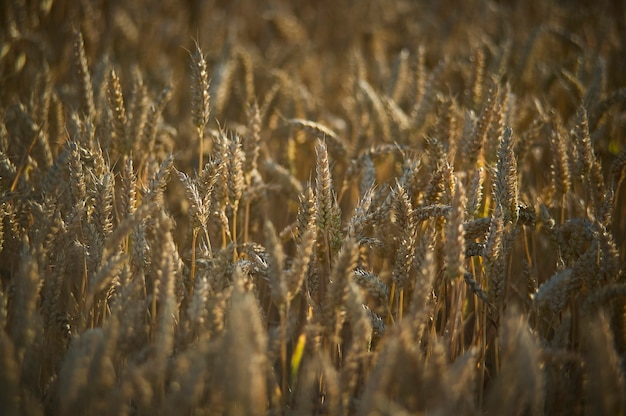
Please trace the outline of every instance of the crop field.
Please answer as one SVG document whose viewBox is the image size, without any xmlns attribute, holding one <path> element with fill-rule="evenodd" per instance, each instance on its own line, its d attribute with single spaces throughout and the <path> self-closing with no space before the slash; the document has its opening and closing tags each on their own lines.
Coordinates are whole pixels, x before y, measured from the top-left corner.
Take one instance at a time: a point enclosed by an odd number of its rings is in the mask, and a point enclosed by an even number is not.
<svg viewBox="0 0 626 416">
<path fill-rule="evenodd" d="M 370 0 L 205 0 L 9 0 L 0 2 L 0 415 L 626 415 L 626 4 L 620 1 Z"/>
</svg>

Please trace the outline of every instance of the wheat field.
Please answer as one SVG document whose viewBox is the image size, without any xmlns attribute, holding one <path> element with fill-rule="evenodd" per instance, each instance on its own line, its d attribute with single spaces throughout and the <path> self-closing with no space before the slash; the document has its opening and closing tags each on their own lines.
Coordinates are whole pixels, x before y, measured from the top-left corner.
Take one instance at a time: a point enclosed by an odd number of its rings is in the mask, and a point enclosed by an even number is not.
<svg viewBox="0 0 626 416">
<path fill-rule="evenodd" d="M 128 1 L 13 0 L 0 2 L 0 414 L 9 415 L 624 415 L 626 411 L 626 137 L 626 4 L 618 1 L 487 1 L 334 0 L 257 2 L 249 0 Z"/>
</svg>

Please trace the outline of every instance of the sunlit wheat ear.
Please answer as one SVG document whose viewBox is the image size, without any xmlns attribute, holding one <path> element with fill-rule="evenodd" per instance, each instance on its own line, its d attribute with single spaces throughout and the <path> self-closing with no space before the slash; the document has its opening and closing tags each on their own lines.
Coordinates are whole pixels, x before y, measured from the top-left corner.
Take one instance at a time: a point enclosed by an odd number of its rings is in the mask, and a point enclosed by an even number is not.
<svg viewBox="0 0 626 416">
<path fill-rule="evenodd" d="M 79 145 L 74 142 L 68 142 L 67 147 L 69 151 L 68 167 L 70 180 L 70 188 L 75 204 L 86 200 L 87 193 L 86 192 L 86 187 L 81 159 L 81 153 Z"/>
<path fill-rule="evenodd" d="M 426 186 L 424 190 L 422 199 L 424 205 L 428 205 L 445 204 L 446 202 L 442 200 L 442 196 L 444 192 L 444 177 L 445 171 L 448 167 L 445 165 L 440 165 L 435 170 L 430 173 L 430 177 Z"/>
<path fill-rule="evenodd" d="M 414 221 L 413 208 L 408 196 L 402 187 L 398 186 L 394 189 L 393 207 L 392 209 L 393 221 L 397 229 L 397 233 L 399 245 L 396 253 L 395 264 L 392 273 L 392 278 L 398 291 L 404 287 L 410 276 L 415 250 L 415 225 Z"/>
<path fill-rule="evenodd" d="M 184 187 L 186 200 L 189 204 L 189 215 L 193 229 L 206 229 L 209 217 L 210 211 L 209 201 L 206 194 L 204 198 L 202 198 L 196 182 L 185 173 L 180 171 L 176 171 L 177 174 Z"/>
<path fill-rule="evenodd" d="M 470 217 L 476 214 L 479 210 L 481 206 L 483 198 L 483 186 L 485 179 L 485 170 L 481 167 L 475 171 L 469 188 L 469 192 L 466 210 L 466 212 Z"/>
<path fill-rule="evenodd" d="M 334 193 L 330 171 L 328 155 L 326 146 L 324 142 L 320 141 L 316 147 L 316 191 L 315 195 L 317 220 L 316 221 L 318 233 L 317 237 L 319 261 L 330 271 L 332 257 L 337 253 L 341 244 L 341 214 Z"/>
<path fill-rule="evenodd" d="M 96 181 L 95 185 L 96 197 L 95 195 L 94 211 L 92 215 L 92 219 L 96 227 L 97 232 L 104 238 L 108 237 L 113 229 L 113 205 L 115 181 L 114 176 L 108 172 Z"/>
<path fill-rule="evenodd" d="M 504 276 L 499 271 L 497 266 L 500 264 L 500 260 L 503 255 L 502 250 L 504 230 L 504 219 L 501 206 L 497 204 L 491 218 L 491 222 L 488 235 L 483 252 L 484 265 L 487 277 L 489 280 L 488 288 L 490 300 L 493 304 L 498 305 L 504 294 Z"/>
<path fill-rule="evenodd" d="M 596 157 L 591 140 L 586 109 L 581 105 L 576 114 L 576 124 L 574 132 L 574 136 L 577 152 L 577 156 L 574 170 L 575 174 L 581 181 L 585 187 L 589 206 L 594 210 L 595 216 L 599 213 L 603 204 L 605 195 L 604 178 L 600 162 Z"/>
<path fill-rule="evenodd" d="M 149 202 L 156 202 L 161 205 L 163 204 L 163 194 L 167 185 L 172 167 L 174 158 L 173 155 L 168 155 L 162 162 L 159 167 L 159 169 L 153 177 L 149 181 L 147 189 L 144 196 L 144 201 Z"/>
<path fill-rule="evenodd" d="M 452 164 L 455 159 L 460 140 L 459 127 L 459 107 L 454 97 L 450 97 L 446 96 L 441 103 L 441 107 L 439 118 L 437 122 L 437 129 L 438 135 L 444 143 L 447 143 L 448 151 L 446 155 L 447 160 Z"/>
<path fill-rule="evenodd" d="M 113 130 L 118 148 L 124 148 L 125 146 L 126 137 L 127 117 L 126 112 L 120 79 L 115 70 L 112 70 L 109 75 L 107 93 L 107 97 L 111 112 L 112 112 Z"/>
<path fill-rule="evenodd" d="M 227 166 L 228 178 L 227 183 L 229 204 L 235 209 L 241 199 L 245 183 L 243 172 L 243 166 L 245 162 L 245 154 L 242 149 L 240 136 L 235 136 L 227 141 L 228 153 L 226 162 Z"/>
<path fill-rule="evenodd" d="M 191 87 L 192 93 L 192 120 L 195 127 L 199 145 L 199 166 L 198 171 L 201 171 L 203 166 L 204 140 L 204 129 L 209 120 L 210 110 L 209 78 L 206 61 L 198 42 L 195 42 L 193 51 L 191 55 L 191 59 L 192 83 Z"/>
<path fill-rule="evenodd" d="M 74 70 L 78 81 L 80 106 L 81 110 L 88 120 L 95 123 L 96 111 L 94 101 L 94 96 L 92 83 L 87 61 L 82 33 L 75 29 L 73 36 Z"/>
<path fill-rule="evenodd" d="M 455 192 L 451 204 L 452 208 L 448 216 L 445 230 L 446 276 L 449 279 L 457 279 L 464 274 L 465 270 L 464 261 L 465 263 L 465 254 L 464 249 L 465 245 L 464 228 L 466 199 L 465 194 L 465 190 L 460 180 L 457 179 Z"/>
<path fill-rule="evenodd" d="M 497 204 L 501 205 L 503 210 L 503 217 L 505 221 L 509 221 L 516 223 L 519 215 L 518 194 L 517 162 L 514 150 L 514 142 L 511 128 L 506 128 L 500 142 L 498 150 L 498 158 L 496 175 L 494 181 L 494 196 Z"/>
<path fill-rule="evenodd" d="M 356 207 L 353 214 L 350 218 L 347 227 L 347 234 L 353 238 L 359 243 L 366 238 L 365 234 L 365 230 L 369 227 L 374 225 L 374 214 L 372 208 L 372 200 L 374 192 L 374 188 L 371 188 L 365 192 Z"/>
<path fill-rule="evenodd" d="M 316 205 L 315 196 L 312 189 L 309 185 L 304 192 L 299 195 L 299 204 L 296 222 L 296 230 L 295 241 L 300 242 L 303 236 L 306 231 L 315 227 L 316 217 Z"/>
<path fill-rule="evenodd" d="M 137 183 L 136 184 L 137 179 L 132 160 L 131 158 L 127 158 L 124 164 L 121 176 L 119 195 L 119 218 L 124 219 L 133 213 L 136 208 L 137 200 L 136 201 Z"/>
<path fill-rule="evenodd" d="M 600 222 L 596 222 L 594 225 L 594 236 L 598 242 L 598 247 L 600 254 L 600 261 L 596 256 L 596 264 L 599 266 L 602 273 L 603 274 L 598 277 L 606 283 L 611 283 L 617 281 L 622 273 L 620 266 L 620 255 L 611 232 Z"/>
</svg>

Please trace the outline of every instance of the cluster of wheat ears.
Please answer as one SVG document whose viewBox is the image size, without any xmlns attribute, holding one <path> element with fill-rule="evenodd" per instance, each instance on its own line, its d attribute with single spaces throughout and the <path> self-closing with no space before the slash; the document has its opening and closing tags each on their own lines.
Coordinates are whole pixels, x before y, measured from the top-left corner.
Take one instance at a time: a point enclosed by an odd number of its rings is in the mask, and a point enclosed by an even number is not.
<svg viewBox="0 0 626 416">
<path fill-rule="evenodd" d="M 626 353 L 626 191 L 623 184 L 626 160 L 626 14 L 622 2 L 545 2 L 340 0 L 255 2 L 251 1 L 110 1 L 17 0 L 1 2 L 0 77 L 0 414 L 82 414 L 461 415 L 622 414 L 626 411 L 625 365 Z"/>
</svg>

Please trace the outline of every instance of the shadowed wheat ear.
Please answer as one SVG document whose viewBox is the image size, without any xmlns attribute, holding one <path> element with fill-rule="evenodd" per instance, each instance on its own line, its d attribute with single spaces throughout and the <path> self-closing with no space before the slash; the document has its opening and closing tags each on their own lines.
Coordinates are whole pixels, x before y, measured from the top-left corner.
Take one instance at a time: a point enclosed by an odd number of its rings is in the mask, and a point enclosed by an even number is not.
<svg viewBox="0 0 626 416">
<path fill-rule="evenodd" d="M 202 170 L 203 166 L 204 142 L 204 129 L 209 120 L 210 108 L 209 78 L 206 61 L 205 57 L 197 41 L 194 44 L 194 49 L 191 55 L 192 87 L 192 120 L 195 127 L 199 145 L 199 162 L 198 173 Z"/>
</svg>

